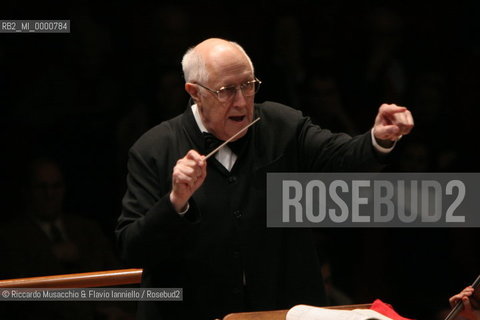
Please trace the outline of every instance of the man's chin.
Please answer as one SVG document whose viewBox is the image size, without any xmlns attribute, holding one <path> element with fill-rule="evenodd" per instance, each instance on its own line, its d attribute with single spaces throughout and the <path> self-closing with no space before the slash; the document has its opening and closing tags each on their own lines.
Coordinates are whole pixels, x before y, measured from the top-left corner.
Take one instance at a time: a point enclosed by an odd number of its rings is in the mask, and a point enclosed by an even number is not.
<svg viewBox="0 0 480 320">
<path fill-rule="evenodd" d="M 243 137 L 247 134 L 248 130 L 245 130 L 241 132 L 239 132 L 249 124 L 250 123 L 245 121 L 245 125 L 240 125 L 237 127 L 233 127 L 238 130 L 231 130 L 229 133 L 228 138 L 230 138 L 237 134 L 239 134 L 231 141 L 235 141 L 242 138 Z"/>
<path fill-rule="evenodd" d="M 246 135 L 248 130 L 241 131 L 243 129 L 249 125 L 252 121 L 250 120 L 246 117 L 245 117 L 240 121 L 236 121 L 229 119 L 225 124 L 225 128 L 226 126 L 227 130 L 225 130 L 223 134 L 213 134 L 219 139 L 225 141 L 229 139 L 235 135 L 240 132 L 241 133 L 232 140 L 233 141 L 237 140 Z"/>
</svg>

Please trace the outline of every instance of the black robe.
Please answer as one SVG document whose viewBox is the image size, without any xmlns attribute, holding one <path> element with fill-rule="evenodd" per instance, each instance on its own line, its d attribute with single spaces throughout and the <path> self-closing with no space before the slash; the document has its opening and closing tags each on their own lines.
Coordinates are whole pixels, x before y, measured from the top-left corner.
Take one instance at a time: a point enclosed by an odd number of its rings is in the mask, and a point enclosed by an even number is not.
<svg viewBox="0 0 480 320">
<path fill-rule="evenodd" d="M 266 172 L 322 172 L 379 170 L 383 163 L 372 146 L 370 132 L 353 138 L 343 134 L 334 134 L 313 124 L 297 110 L 272 102 L 255 105 L 255 118 L 261 117 L 260 121 L 251 127 L 239 146 L 237 161 L 229 173 L 213 156 L 208 161 L 206 180 L 190 200 L 190 209 L 184 217 L 175 212 L 169 200 L 173 166 L 191 149 L 206 154 L 204 141 L 190 108 L 183 114 L 151 129 L 136 142 L 129 152 L 127 188 L 123 201 L 123 208 L 116 230 L 122 256 L 133 266 L 144 268 L 142 287 L 183 288 L 183 302 L 140 302 L 138 319 L 208 319 L 221 318 L 230 312 L 282 309 L 289 308 L 296 304 L 324 305 L 326 300 L 318 258 L 311 229 L 277 228 L 266 228 Z"/>
</svg>

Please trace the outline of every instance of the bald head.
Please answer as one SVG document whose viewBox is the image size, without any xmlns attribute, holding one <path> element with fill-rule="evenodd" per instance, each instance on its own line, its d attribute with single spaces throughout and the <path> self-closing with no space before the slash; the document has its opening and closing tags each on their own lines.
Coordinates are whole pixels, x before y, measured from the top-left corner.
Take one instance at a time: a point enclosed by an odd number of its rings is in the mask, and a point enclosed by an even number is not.
<svg viewBox="0 0 480 320">
<path fill-rule="evenodd" d="M 255 77 L 252 63 L 245 51 L 236 43 L 216 38 L 212 38 L 204 41 L 187 51 L 182 62 L 185 79 L 185 89 L 194 101 L 203 124 L 207 130 L 221 140 L 226 140 L 238 132 L 253 120 L 255 92 L 250 89 L 257 88 L 259 82 Z M 245 93 L 244 88 L 251 88 Z M 223 92 L 222 98 L 218 95 Z M 225 98 L 225 94 L 230 95 Z"/>
<path fill-rule="evenodd" d="M 242 47 L 234 42 L 218 38 L 210 38 L 189 49 L 185 54 L 182 61 L 182 65 L 184 76 L 186 82 L 194 82 L 205 83 L 209 81 L 210 77 L 220 74 L 225 70 L 232 61 L 240 61 L 242 60 L 250 66 L 252 74 L 254 74 L 254 70 L 252 62 Z"/>
</svg>

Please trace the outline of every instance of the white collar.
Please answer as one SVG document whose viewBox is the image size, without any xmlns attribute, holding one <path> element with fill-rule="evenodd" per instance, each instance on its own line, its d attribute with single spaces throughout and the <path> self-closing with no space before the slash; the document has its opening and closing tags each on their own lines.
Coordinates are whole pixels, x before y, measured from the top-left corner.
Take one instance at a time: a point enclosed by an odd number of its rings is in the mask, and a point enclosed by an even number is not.
<svg viewBox="0 0 480 320">
<path fill-rule="evenodd" d="M 233 166 L 237 159 L 237 155 L 230 149 L 228 145 L 227 145 L 222 148 L 215 154 L 215 158 L 229 171 L 231 170 Z M 202 121 L 201 117 L 198 110 L 198 106 L 194 103 L 191 107 L 195 120 L 201 132 L 208 132 Z"/>
<path fill-rule="evenodd" d="M 193 114 L 196 122 L 198 126 L 199 127 L 201 132 L 208 132 L 208 131 L 204 125 L 202 121 L 201 117 L 198 110 L 198 106 L 195 104 L 194 103 L 191 107 L 192 111 Z"/>
</svg>

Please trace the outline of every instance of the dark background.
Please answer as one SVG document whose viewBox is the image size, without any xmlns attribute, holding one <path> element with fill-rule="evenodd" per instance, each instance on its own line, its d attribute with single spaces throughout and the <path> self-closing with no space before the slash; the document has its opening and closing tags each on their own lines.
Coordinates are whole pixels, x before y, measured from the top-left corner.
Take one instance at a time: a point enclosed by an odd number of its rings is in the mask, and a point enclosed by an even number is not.
<svg viewBox="0 0 480 320">
<path fill-rule="evenodd" d="M 68 191 L 67 210 L 95 219 L 111 239 L 123 192 L 127 149 L 147 129 L 184 111 L 189 97 L 184 93 L 180 61 L 187 48 L 209 37 L 222 37 L 239 42 L 251 57 L 256 67 L 256 74 L 264 83 L 255 101 L 274 100 L 302 110 L 323 127 L 352 134 L 365 132 L 371 127 L 378 108 L 383 101 L 407 106 L 414 115 L 416 127 L 396 148 L 393 163 L 385 170 L 405 172 L 477 172 L 479 77 L 480 65 L 479 12 L 473 2 L 397 2 L 391 5 L 381 1 L 309 1 L 205 2 L 194 4 L 141 4 L 131 1 L 80 1 L 54 4 L 1 3 L 0 19 L 71 19 L 71 34 L 0 34 L 0 218 L 4 223 L 21 214 L 20 178 L 25 172 L 25 166 L 32 157 L 46 155 L 57 158 L 65 170 Z M 322 230 L 321 246 L 332 262 L 334 283 L 358 303 L 370 302 L 376 297 L 390 303 L 403 315 L 419 319 L 436 318 L 439 310 L 448 306 L 447 299 L 475 279 L 479 269 L 479 254 L 476 241 L 477 229 L 351 229 L 347 230 Z"/>
</svg>

